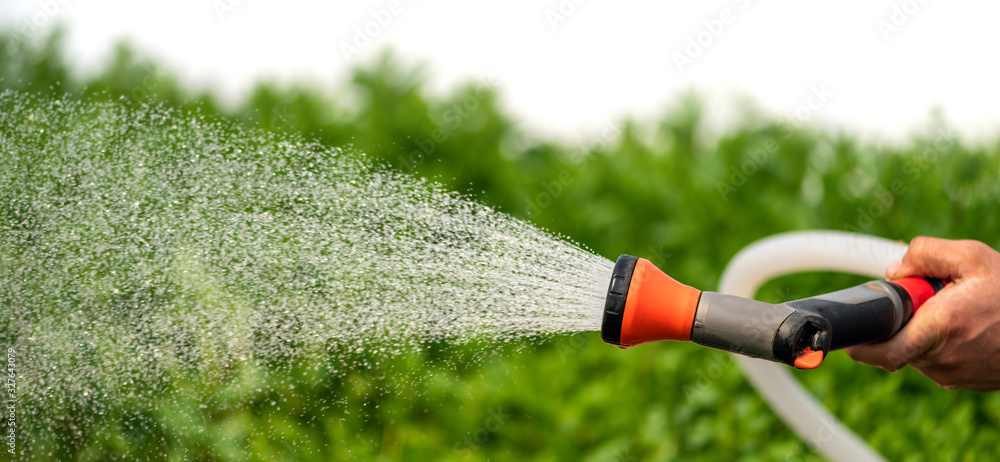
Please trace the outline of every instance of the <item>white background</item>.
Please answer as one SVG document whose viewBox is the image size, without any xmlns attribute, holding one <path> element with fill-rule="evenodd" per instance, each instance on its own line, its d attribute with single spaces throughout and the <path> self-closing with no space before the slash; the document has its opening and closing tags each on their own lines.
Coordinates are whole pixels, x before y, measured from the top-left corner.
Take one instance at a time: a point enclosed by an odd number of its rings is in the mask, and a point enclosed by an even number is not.
<svg viewBox="0 0 1000 462">
<path fill-rule="evenodd" d="M 786 117 L 806 103 L 812 86 L 822 85 L 834 95 L 811 114 L 810 123 L 842 128 L 875 140 L 896 140 L 924 128 L 933 108 L 941 109 L 947 121 L 966 137 L 993 141 L 1000 126 L 1000 55 L 999 2 L 893 0 L 889 1 L 847 0 L 828 2 L 793 0 L 692 1 L 570 0 L 481 2 L 452 0 L 402 0 L 386 26 L 375 26 L 373 15 L 387 8 L 390 1 L 218 0 L 128 1 L 120 0 L 0 0 L 0 23 L 40 36 L 57 22 L 67 26 L 72 59 L 82 70 L 97 70 L 117 39 L 126 38 L 191 84 L 218 89 L 232 101 L 260 79 L 314 82 L 331 91 L 343 91 L 348 69 L 391 46 L 410 63 L 428 62 L 431 88 L 438 92 L 459 82 L 490 75 L 498 79 L 504 103 L 526 126 L 538 134 L 575 140 L 593 137 L 610 119 L 623 116 L 654 117 L 662 114 L 692 87 L 707 98 L 712 122 L 724 125 L 737 99 L 748 97 L 774 117 Z M 700 36 L 705 45 L 692 63 L 679 70 L 673 58 Z M 370 43 L 348 59 L 341 49 L 368 27 Z M 895 23 L 899 28 L 886 35 L 879 29 Z"/>
</svg>

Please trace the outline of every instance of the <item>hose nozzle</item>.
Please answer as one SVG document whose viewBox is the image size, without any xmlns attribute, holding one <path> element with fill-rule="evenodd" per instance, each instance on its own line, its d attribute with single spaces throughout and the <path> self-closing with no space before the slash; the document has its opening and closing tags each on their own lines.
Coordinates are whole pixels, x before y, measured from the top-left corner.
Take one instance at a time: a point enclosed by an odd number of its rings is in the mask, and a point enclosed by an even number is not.
<svg viewBox="0 0 1000 462">
<path fill-rule="evenodd" d="M 601 334 L 604 342 L 624 348 L 661 340 L 692 341 L 704 346 L 783 363 L 804 369 L 818 368 L 829 351 L 859 344 L 886 340 L 900 330 L 922 304 L 945 285 L 938 279 L 907 278 L 894 281 L 873 281 L 851 288 L 811 298 L 775 304 L 699 290 L 679 283 L 657 268 L 648 260 L 623 254 L 616 262 L 610 282 L 603 314 Z"/>
<path fill-rule="evenodd" d="M 649 342 L 667 340 L 690 341 L 693 323 L 701 291 L 678 282 L 667 275 L 648 260 L 627 255 L 621 255 L 616 262 L 607 295 L 602 322 L 602 339 L 607 343 L 626 348 Z"/>
</svg>

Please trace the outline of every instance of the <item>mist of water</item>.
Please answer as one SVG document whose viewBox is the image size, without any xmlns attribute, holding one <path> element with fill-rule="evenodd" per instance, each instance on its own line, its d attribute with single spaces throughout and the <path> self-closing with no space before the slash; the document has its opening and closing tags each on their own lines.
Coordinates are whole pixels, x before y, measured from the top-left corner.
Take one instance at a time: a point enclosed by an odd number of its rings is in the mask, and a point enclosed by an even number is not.
<svg viewBox="0 0 1000 462">
<path fill-rule="evenodd" d="M 368 165 L 360 155 L 291 138 L 255 132 L 164 109 L 51 100 L 9 92 L 0 96 L 0 342 L 20 357 L 18 375 L 30 402 L 98 395 L 107 400 L 139 383 L 155 383 L 176 369 L 237 367 L 241 363 L 274 355 L 294 355 L 335 348 L 359 351 L 371 348 L 392 352 L 430 340 L 462 341 L 475 337 L 515 338 L 519 336 L 600 329 L 600 312 L 612 263 L 570 242 L 422 180 Z"/>
</svg>

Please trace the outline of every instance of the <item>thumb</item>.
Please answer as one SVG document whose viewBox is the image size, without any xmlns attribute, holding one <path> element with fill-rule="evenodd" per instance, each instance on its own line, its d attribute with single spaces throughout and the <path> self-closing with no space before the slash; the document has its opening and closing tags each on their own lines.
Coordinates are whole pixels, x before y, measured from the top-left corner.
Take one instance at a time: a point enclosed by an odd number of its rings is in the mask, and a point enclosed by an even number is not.
<svg viewBox="0 0 1000 462">
<path fill-rule="evenodd" d="M 851 347 L 845 350 L 850 357 L 860 363 L 882 368 L 890 372 L 895 372 L 929 351 L 937 344 L 939 336 L 934 319 L 933 298 L 895 335 L 885 342 L 868 344 Z"/>
<path fill-rule="evenodd" d="M 967 250 L 962 241 L 957 241 L 920 236 L 913 239 L 900 263 L 891 265 L 886 272 L 888 279 L 895 279 L 909 277 L 926 277 L 946 279 L 958 279 L 961 275 L 962 263 L 968 261 Z"/>
</svg>

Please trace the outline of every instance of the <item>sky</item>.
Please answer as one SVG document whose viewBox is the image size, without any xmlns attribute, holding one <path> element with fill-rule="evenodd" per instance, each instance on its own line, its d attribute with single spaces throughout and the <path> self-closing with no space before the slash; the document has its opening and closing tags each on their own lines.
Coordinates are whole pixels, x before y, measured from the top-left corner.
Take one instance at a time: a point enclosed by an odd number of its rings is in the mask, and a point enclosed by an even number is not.
<svg viewBox="0 0 1000 462">
<path fill-rule="evenodd" d="M 722 0 L 701 1 L 561 0 L 487 2 L 448 0 L 364 0 L 321 2 L 298 0 L 176 0 L 168 2 L 109 0 L 0 0 L 0 24 L 40 36 L 57 23 L 67 28 L 71 61 L 84 71 L 97 71 L 118 40 L 125 39 L 194 86 L 214 88 L 233 102 L 260 80 L 314 83 L 332 91 L 344 88 L 348 70 L 390 48 L 410 62 L 428 64 L 430 88 L 442 92 L 464 81 L 487 81 L 498 85 L 503 103 L 525 127 L 538 134 L 572 140 L 591 139 L 612 121 L 628 116 L 646 120 L 664 114 L 692 89 L 706 98 L 709 121 L 720 129 L 733 120 L 735 103 L 749 98 L 771 117 L 845 130 L 876 140 L 901 139 L 926 127 L 933 110 L 939 110 L 954 129 L 972 140 L 995 141 L 1000 125 L 1000 55 L 993 44 L 1000 43 L 999 2 L 911 0 L 882 1 Z"/>
</svg>

